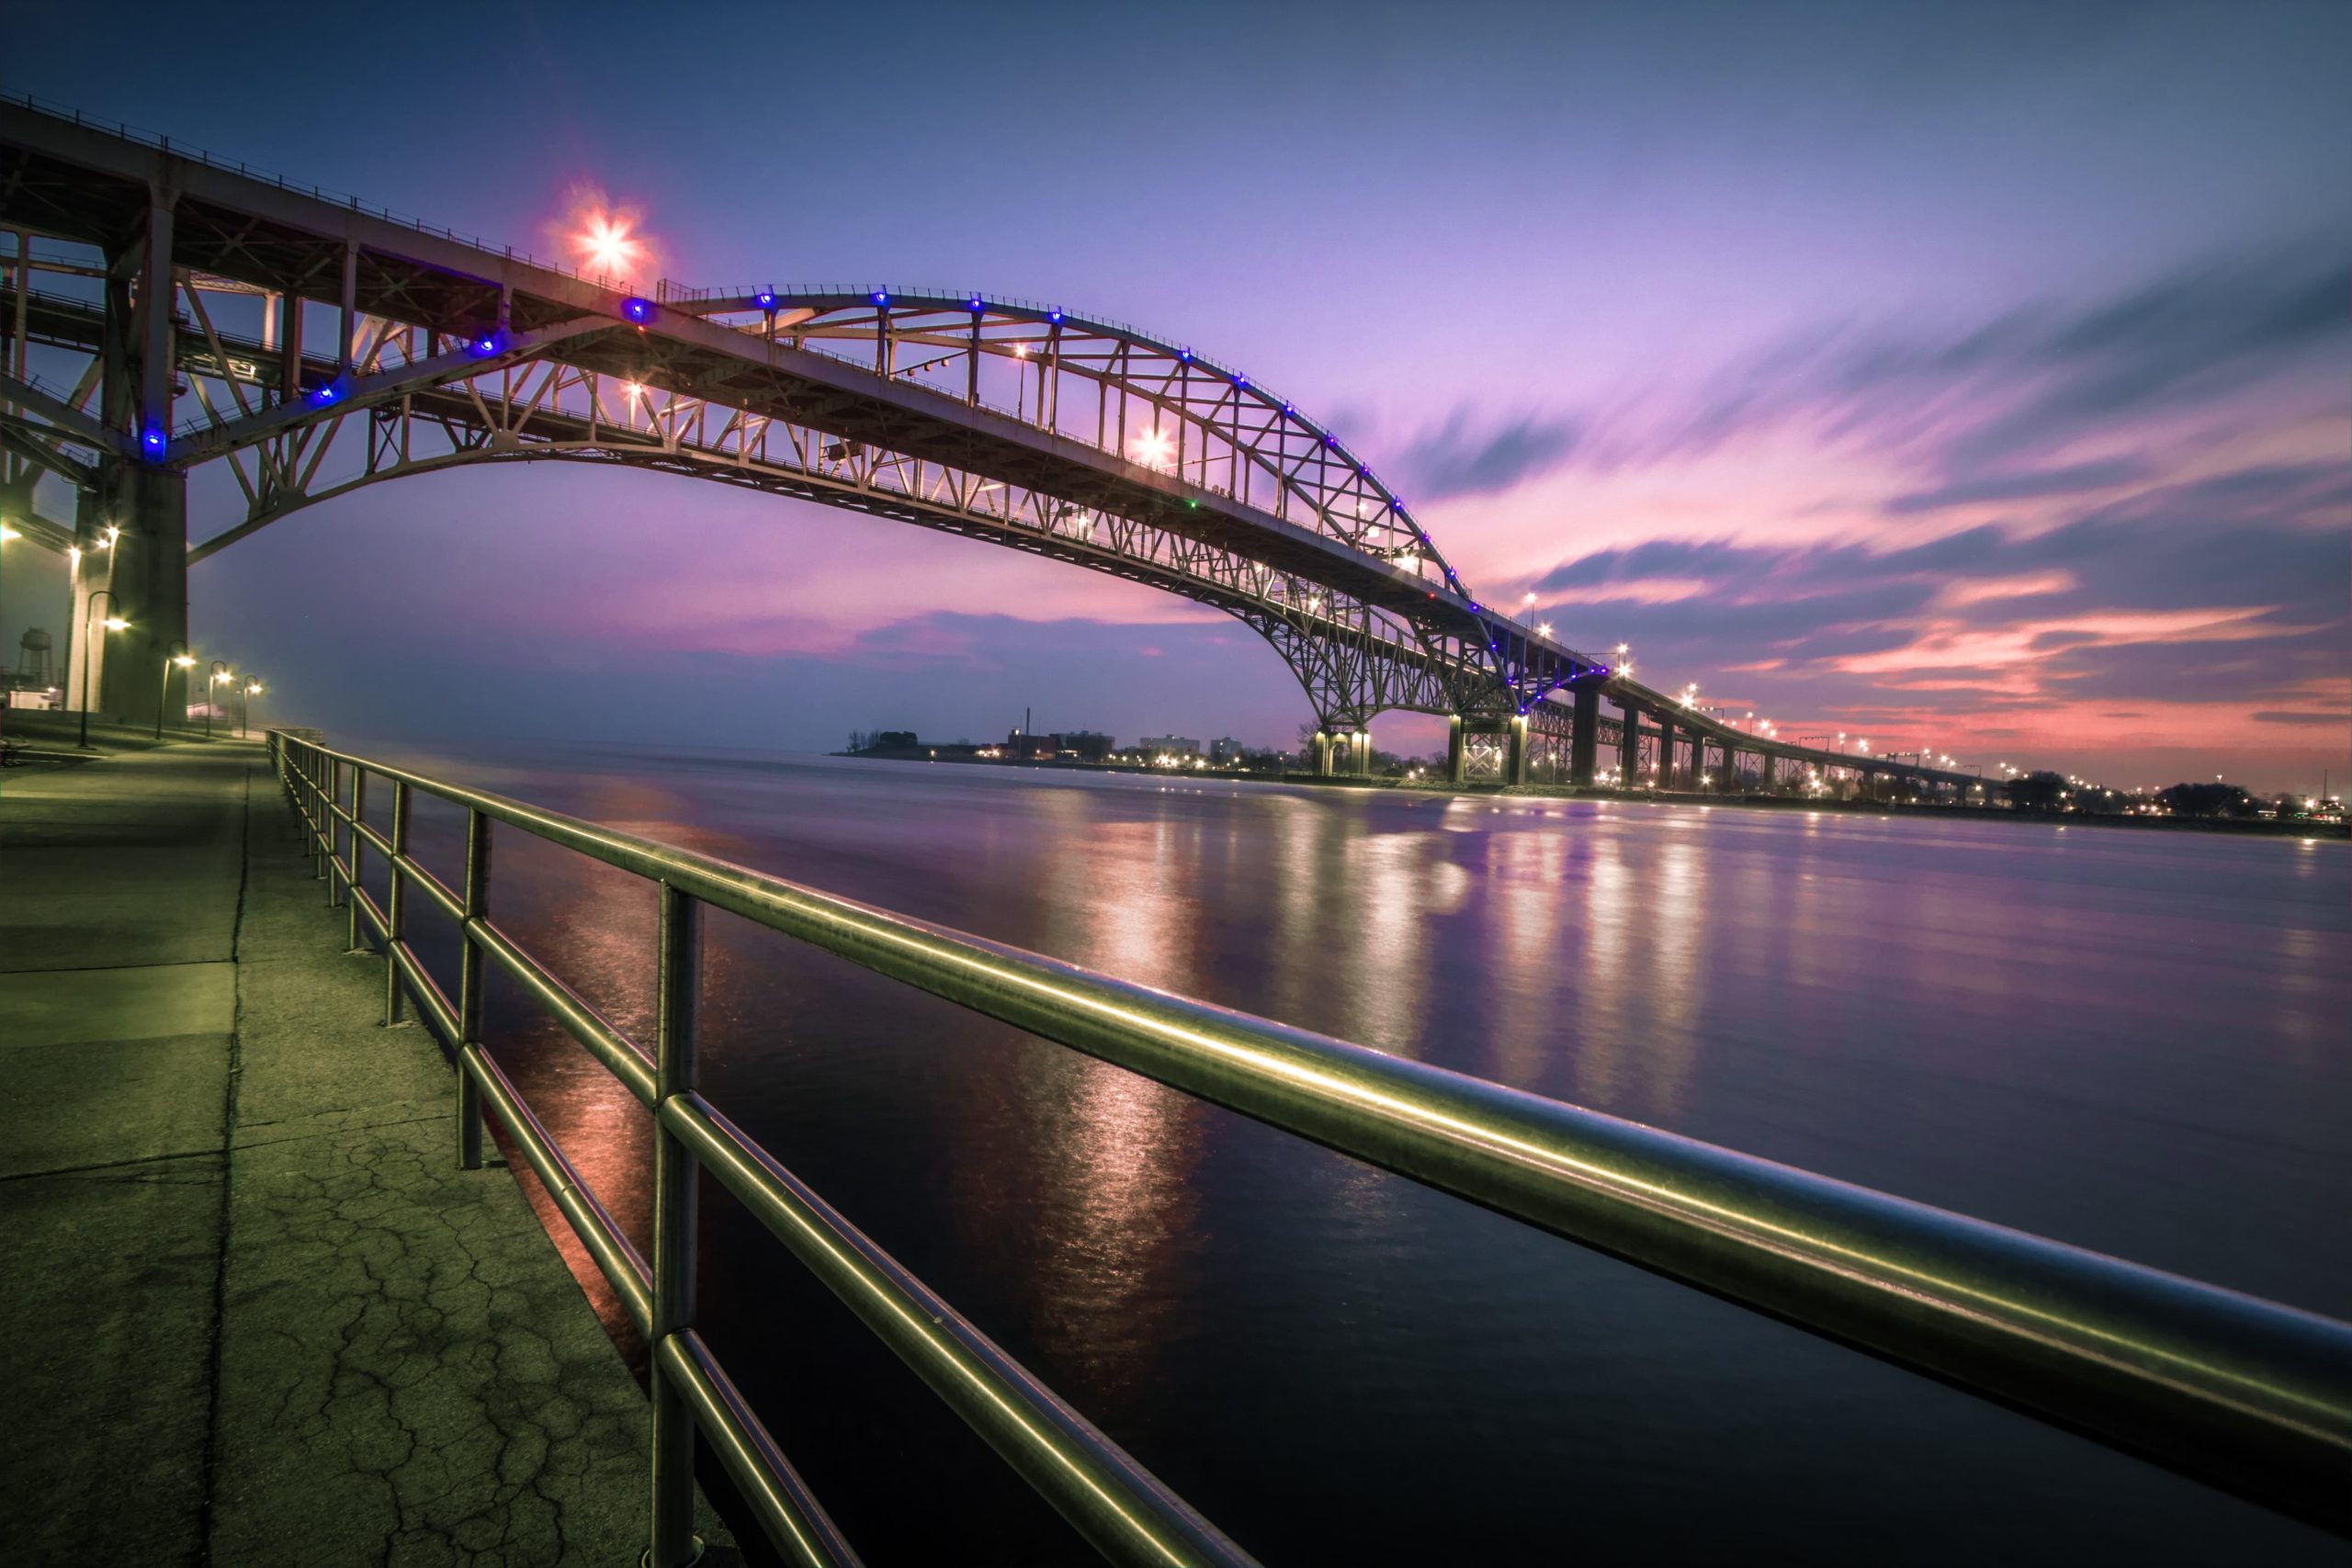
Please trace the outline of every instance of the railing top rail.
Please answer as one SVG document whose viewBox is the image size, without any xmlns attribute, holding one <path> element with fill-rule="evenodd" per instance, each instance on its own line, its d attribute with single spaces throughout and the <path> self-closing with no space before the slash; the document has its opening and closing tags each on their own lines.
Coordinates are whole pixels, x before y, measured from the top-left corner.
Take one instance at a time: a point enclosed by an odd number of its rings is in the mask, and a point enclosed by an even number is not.
<svg viewBox="0 0 2352 1568">
<path fill-rule="evenodd" d="M 2352 1325 L 1260 1018 L 1109 977 L 1057 960 L 879 909 L 718 859 L 288 737 L 287 742 L 374 773 L 675 889 L 968 1008 L 1667 1276 L 2094 1437 L 2345 1535 L 2352 1527 Z"/>
</svg>

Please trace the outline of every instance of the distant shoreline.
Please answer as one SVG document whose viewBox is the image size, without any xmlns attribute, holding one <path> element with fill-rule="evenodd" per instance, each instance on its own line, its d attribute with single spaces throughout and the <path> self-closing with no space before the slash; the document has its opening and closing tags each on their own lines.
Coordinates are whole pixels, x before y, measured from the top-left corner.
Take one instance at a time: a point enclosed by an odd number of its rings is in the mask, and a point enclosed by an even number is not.
<svg viewBox="0 0 2352 1568">
<path fill-rule="evenodd" d="M 1102 773 L 1140 778 L 1212 780 L 1529 799 L 1576 799 L 1794 811 L 1991 820 L 2064 827 L 2081 826 L 2247 836 L 2352 840 L 2352 824 L 2252 818 L 2153 817 L 2119 814 L 2051 813 L 2026 809 L 1860 801 L 1835 801 L 1781 796 L 1683 791 L 1638 791 L 1554 785 L 1464 784 L 1389 777 L 1331 777 L 1298 773 L 1270 773 L 1216 770 L 1188 771 L 1061 759 L 1024 761 L 963 755 L 933 756 L 922 749 L 828 753 L 842 759 L 1041 771 Z"/>
</svg>

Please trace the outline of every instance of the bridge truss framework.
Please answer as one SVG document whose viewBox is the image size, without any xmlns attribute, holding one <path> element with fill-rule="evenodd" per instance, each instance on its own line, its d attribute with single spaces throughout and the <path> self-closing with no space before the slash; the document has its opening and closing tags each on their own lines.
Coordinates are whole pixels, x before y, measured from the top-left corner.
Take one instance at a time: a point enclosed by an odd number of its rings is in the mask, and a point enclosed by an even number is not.
<svg viewBox="0 0 2352 1568">
<path fill-rule="evenodd" d="M 0 224 L 17 231 L 0 296 L 0 493 L 34 543 L 76 552 L 72 670 L 91 660 L 106 710 L 142 722 L 187 696 L 169 654 L 186 647 L 186 568 L 305 507 L 386 479 L 475 465 L 560 460 L 639 468 L 733 485 L 979 539 L 1138 581 L 1225 610 L 1267 639 L 1298 679 L 1316 715 L 1318 773 L 1366 772 L 1371 718 L 1398 709 L 1448 716 L 1453 778 L 1734 787 L 1851 771 L 1969 792 L 1973 776 L 1805 749 L 1739 732 L 1478 603 L 1403 501 L 1334 434 L 1234 368 L 1132 328 L 999 297 L 880 288 L 657 288 L 641 294 L 16 102 L 0 100 Z M 187 473 L 212 462 L 233 476 L 243 515 L 190 546 Z M 71 523 L 40 518 L 31 491 L 43 472 L 64 479 L 77 499 Z M 129 626 L 113 647 L 88 633 L 92 597 L 106 592 Z M 81 356 L 71 380 L 29 372 L 31 346 Z"/>
</svg>

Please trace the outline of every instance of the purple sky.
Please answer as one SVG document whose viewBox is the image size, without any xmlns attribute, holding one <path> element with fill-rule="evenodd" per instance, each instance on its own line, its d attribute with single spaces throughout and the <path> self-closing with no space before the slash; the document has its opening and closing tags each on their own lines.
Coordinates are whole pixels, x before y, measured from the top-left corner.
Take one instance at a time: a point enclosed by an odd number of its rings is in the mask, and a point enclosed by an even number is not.
<svg viewBox="0 0 2352 1568">
<path fill-rule="evenodd" d="M 427 50 L 312 7 L 222 28 L 125 8 L 95 50 L 90 12 L 36 7 L 12 22 L 5 84 L 542 254 L 582 183 L 642 208 L 664 272 L 684 281 L 933 285 L 1054 301 L 1195 344 L 1330 423 L 1405 495 L 1484 600 L 1538 612 L 1579 648 L 1632 644 L 1641 675 L 1801 733 L 1838 728 L 1979 761 L 2056 765 L 2131 785 L 2211 774 L 2301 789 L 2352 770 L 2352 9 L 2280 6 L 1282 6 L 699 7 L 689 14 L 524 6 Z M 830 749 L 854 727 L 982 738 L 1019 722 L 1288 742 L 1309 709 L 1280 660 L 1236 622 L 1148 591 L 989 547 L 674 479 L 548 467 L 405 479 L 290 518 L 195 570 L 198 636 L 270 678 L 282 710 L 355 734 L 456 740 L 490 732 Z M 199 483 L 197 534 L 227 521 L 228 496 Z M 1433 725 L 1396 719 L 1384 742 L 1433 744 Z M 25 573 L 11 583 L 6 637 L 28 619 Z"/>
</svg>

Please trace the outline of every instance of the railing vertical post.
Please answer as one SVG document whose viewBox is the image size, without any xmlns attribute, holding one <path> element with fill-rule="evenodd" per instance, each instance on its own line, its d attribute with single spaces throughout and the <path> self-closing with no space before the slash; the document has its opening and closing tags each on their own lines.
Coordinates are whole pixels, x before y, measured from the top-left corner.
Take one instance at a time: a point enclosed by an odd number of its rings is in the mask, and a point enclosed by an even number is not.
<svg viewBox="0 0 2352 1568">
<path fill-rule="evenodd" d="M 400 860 L 407 854 L 411 803 L 410 785 L 403 780 L 394 780 L 389 843 L 390 848 L 386 919 L 386 990 L 382 1022 L 387 1028 L 401 1022 L 401 976 L 397 949 L 404 939 L 405 880 Z M 458 1074 L 462 1079 L 466 1075 L 461 1064 Z"/>
<path fill-rule="evenodd" d="M 330 908 L 340 907 L 343 883 L 341 874 L 347 840 L 345 826 L 336 813 L 347 806 L 348 784 L 357 769 L 339 762 L 334 772 L 332 795 L 327 813 L 329 835 L 328 865 L 328 903 Z"/>
<path fill-rule="evenodd" d="M 463 886 L 458 1013 L 460 1028 L 459 1047 L 482 1044 L 483 983 L 483 953 L 469 929 L 472 921 L 486 919 L 487 887 L 491 867 L 491 820 L 480 809 L 469 807 Z M 458 1074 L 458 1130 L 460 1168 L 474 1170 L 481 1167 L 482 1117 L 479 1084 L 461 1058 Z"/>
<path fill-rule="evenodd" d="M 697 1002 L 701 964 L 701 905 L 666 882 L 660 886 L 656 1039 L 655 1168 L 652 1224 L 652 1295 L 649 1347 L 652 1350 L 650 1466 L 651 1500 L 649 1568 L 682 1568 L 697 1558 L 701 1545 L 693 1534 L 695 1431 L 691 1408 L 662 1369 L 660 1348 L 665 1338 L 694 1325 L 695 1314 L 697 1160 L 663 1122 L 661 1111 L 673 1097 L 695 1091 Z"/>
<path fill-rule="evenodd" d="M 328 852 L 328 901 L 330 908 L 340 908 L 343 882 L 341 872 L 347 847 L 347 836 L 343 822 L 336 813 L 339 808 L 347 808 L 350 779 L 356 770 L 347 763 L 341 763 L 335 768 L 331 798 L 326 814 L 330 839 Z"/>
<path fill-rule="evenodd" d="M 358 828 L 364 819 L 368 776 L 366 766 L 355 766 L 352 793 L 352 826 L 349 837 L 349 879 L 346 890 L 348 911 L 347 954 L 364 952 L 360 897 L 364 838 Z"/>
</svg>

